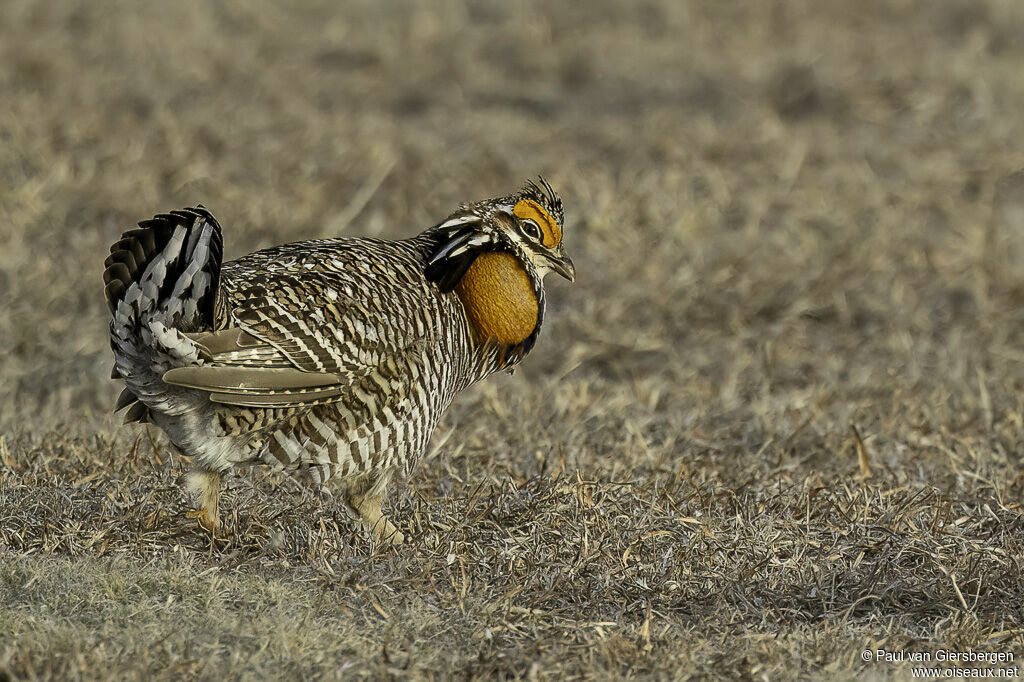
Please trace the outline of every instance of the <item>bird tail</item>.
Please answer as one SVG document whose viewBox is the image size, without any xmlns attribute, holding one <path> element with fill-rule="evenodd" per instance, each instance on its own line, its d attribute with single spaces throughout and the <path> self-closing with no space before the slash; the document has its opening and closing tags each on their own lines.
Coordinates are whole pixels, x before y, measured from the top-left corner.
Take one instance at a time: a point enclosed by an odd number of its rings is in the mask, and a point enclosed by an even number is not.
<svg viewBox="0 0 1024 682">
<path fill-rule="evenodd" d="M 157 216 L 124 233 L 119 241 L 115 242 L 105 263 L 104 279 L 106 299 L 111 310 L 110 339 L 115 358 L 113 377 L 124 379 L 127 387 L 118 400 L 115 411 L 129 406 L 125 421 L 148 421 L 151 410 L 176 414 L 188 408 L 181 396 L 169 390 L 160 377 L 170 368 L 198 363 L 200 348 L 185 334 L 213 329 L 223 249 L 221 228 L 213 216 L 201 206 Z"/>
</svg>

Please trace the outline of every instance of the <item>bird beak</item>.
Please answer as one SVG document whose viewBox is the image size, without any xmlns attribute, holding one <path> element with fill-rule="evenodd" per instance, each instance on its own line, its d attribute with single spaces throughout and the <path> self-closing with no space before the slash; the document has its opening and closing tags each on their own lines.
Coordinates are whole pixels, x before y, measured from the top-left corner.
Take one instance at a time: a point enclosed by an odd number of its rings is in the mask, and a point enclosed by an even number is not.
<svg viewBox="0 0 1024 682">
<path fill-rule="evenodd" d="M 550 265 L 552 270 L 571 282 L 574 282 L 576 273 L 574 263 L 563 250 L 559 249 L 558 255 L 549 259 Z"/>
</svg>

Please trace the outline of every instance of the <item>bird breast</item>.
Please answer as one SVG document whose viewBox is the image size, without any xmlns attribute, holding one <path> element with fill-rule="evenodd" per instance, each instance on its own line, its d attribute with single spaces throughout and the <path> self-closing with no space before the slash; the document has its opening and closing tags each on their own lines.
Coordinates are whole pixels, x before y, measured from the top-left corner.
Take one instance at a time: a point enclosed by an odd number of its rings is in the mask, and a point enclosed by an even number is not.
<svg viewBox="0 0 1024 682">
<path fill-rule="evenodd" d="M 514 346 L 524 341 L 534 330 L 537 324 L 539 308 L 537 296 L 528 274 L 517 258 L 506 252 L 483 253 L 476 258 L 455 289 L 465 309 L 476 340 L 481 343 L 491 339 L 505 346 Z"/>
</svg>

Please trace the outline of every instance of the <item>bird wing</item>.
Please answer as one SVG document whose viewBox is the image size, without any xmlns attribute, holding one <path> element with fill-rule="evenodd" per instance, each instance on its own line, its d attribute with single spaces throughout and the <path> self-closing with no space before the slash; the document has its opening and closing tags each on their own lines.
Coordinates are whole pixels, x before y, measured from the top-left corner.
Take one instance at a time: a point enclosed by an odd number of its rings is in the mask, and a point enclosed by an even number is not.
<svg viewBox="0 0 1024 682">
<path fill-rule="evenodd" d="M 394 300 L 395 290 L 360 294 L 368 290 L 332 273 L 275 272 L 270 275 L 236 284 L 231 292 L 230 326 L 219 331 L 188 335 L 201 349 L 202 364 L 171 369 L 163 375 L 166 383 L 209 392 L 211 401 L 227 404 L 268 408 L 304 406 L 340 400 L 355 386 L 373 378 L 393 380 L 412 364 L 420 364 L 430 329 L 425 325 L 410 324 L 408 317 L 401 314 L 415 300 Z"/>
</svg>

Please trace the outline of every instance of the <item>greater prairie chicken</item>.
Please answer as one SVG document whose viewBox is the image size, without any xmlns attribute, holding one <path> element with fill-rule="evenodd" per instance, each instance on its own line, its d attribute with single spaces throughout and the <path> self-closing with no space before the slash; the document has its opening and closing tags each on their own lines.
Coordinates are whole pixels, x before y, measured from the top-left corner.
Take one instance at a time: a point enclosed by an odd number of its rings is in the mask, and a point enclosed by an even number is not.
<svg viewBox="0 0 1024 682">
<path fill-rule="evenodd" d="M 202 206 L 159 215 L 124 233 L 111 248 L 103 278 L 111 312 L 110 337 L 115 359 L 114 376 L 127 384 L 114 409 L 128 408 L 126 420 L 156 424 L 194 465 L 188 481 L 200 500 L 192 515 L 211 531 L 217 530 L 220 475 L 236 464 L 256 461 L 289 470 L 306 470 L 319 485 L 334 477 L 343 478 L 346 502 L 380 538 L 401 543 L 402 535 L 380 512 L 386 486 L 397 471 L 407 475 L 419 460 L 442 413 L 461 390 L 495 372 L 512 369 L 533 347 L 545 316 L 543 277 L 550 270 L 574 281 L 575 269 L 562 244 L 562 202 L 543 178 L 510 196 L 460 206 L 448 218 L 411 239 L 392 241 L 364 238 L 321 239 L 273 247 L 222 264 L 222 232 L 215 218 Z"/>
</svg>

